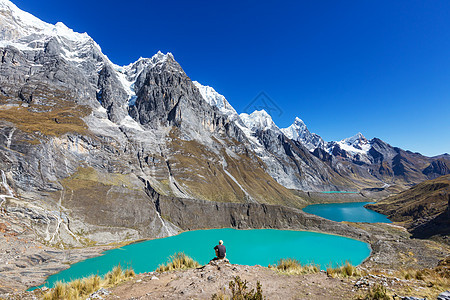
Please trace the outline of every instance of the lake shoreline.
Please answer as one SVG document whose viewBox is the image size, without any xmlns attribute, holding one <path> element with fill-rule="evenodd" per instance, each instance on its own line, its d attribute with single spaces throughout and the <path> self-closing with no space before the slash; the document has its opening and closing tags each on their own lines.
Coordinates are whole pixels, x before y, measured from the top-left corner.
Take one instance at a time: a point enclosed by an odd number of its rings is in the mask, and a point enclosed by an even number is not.
<svg viewBox="0 0 450 300">
<path fill-rule="evenodd" d="M 365 291 L 359 287 L 355 288 L 355 282 L 360 281 L 360 278 L 331 278 L 323 271 L 315 274 L 297 275 L 290 275 L 280 274 L 266 267 L 259 266 L 237 265 L 230 261 L 230 265 L 219 269 L 206 265 L 197 269 L 159 273 L 152 272 L 139 274 L 129 282 L 108 289 L 112 296 L 123 298 L 135 297 L 145 299 L 165 298 L 170 299 L 177 299 L 181 297 L 186 297 L 202 299 L 211 299 L 212 293 L 216 293 L 224 286 L 228 286 L 228 282 L 235 276 L 239 276 L 249 282 L 250 287 L 254 288 L 257 280 L 261 282 L 266 296 L 278 299 L 280 295 L 287 299 L 301 292 L 309 299 L 321 299 L 332 296 L 336 299 L 343 299 L 351 295 L 353 299 L 360 292 Z M 425 240 L 410 240 L 407 231 L 394 224 L 380 224 L 360 224 L 354 223 L 349 226 L 363 227 L 371 233 L 371 244 L 378 245 L 368 258 L 359 266 L 362 269 L 379 275 L 374 277 L 370 275 L 362 278 L 383 284 L 388 283 L 388 288 L 395 290 L 407 290 L 411 287 L 422 286 L 427 289 L 427 282 L 414 280 L 410 282 L 403 280 L 389 279 L 379 273 L 390 274 L 402 269 L 409 268 L 421 269 L 428 267 L 435 267 L 440 258 L 450 254 L 450 249 L 446 247 L 441 248 L 442 254 L 435 248 L 441 244 Z M 417 262 L 412 259 L 405 258 L 398 260 L 394 255 L 406 251 L 410 251 Z M 411 296 L 421 296 L 416 292 L 412 292 Z M 17 293 L 21 295 L 33 295 L 24 293 Z M 393 251 L 385 251 L 389 248 Z M 155 276 L 159 280 L 154 280 Z"/>
<path fill-rule="evenodd" d="M 241 265 L 256 265 L 269 266 L 284 258 L 294 258 L 305 264 L 313 262 L 325 270 L 331 262 L 334 266 L 350 261 L 357 266 L 371 254 L 370 244 L 350 238 L 336 235 L 306 231 L 301 231 L 274 229 L 263 229 L 241 230 L 230 228 L 222 229 L 196 230 L 161 239 L 156 239 L 125 246 L 119 249 L 107 251 L 104 256 L 91 259 L 75 264 L 69 269 L 54 275 L 47 279 L 46 286 L 51 286 L 58 281 L 69 281 L 74 278 L 88 277 L 93 272 L 102 277 L 118 264 L 132 268 L 138 273 L 150 272 L 155 270 L 160 264 L 166 262 L 169 255 L 182 252 L 202 264 L 207 263 L 213 256 L 212 248 L 218 241 L 219 237 L 224 240 L 228 250 L 227 258 Z M 248 249 L 259 249 L 257 254 Z"/>
<path fill-rule="evenodd" d="M 309 231 L 337 235 L 360 240 L 369 243 L 371 250 L 370 256 L 362 263 L 362 267 L 379 268 L 395 268 L 407 265 L 425 267 L 434 267 L 439 260 L 450 254 L 449 248 L 432 244 L 436 242 L 425 240 L 410 240 L 408 231 L 387 225 L 380 224 L 340 223 L 313 216 L 308 216 L 299 210 L 293 209 L 294 213 L 298 214 L 297 218 L 306 218 L 305 220 L 310 226 L 299 226 L 300 223 L 291 222 L 284 228 L 277 229 Z M 46 246 L 35 240 L 34 235 L 29 231 L 23 230 L 22 232 L 18 232 L 10 239 L 16 242 L 7 245 L 18 248 L 26 242 L 29 246 L 27 252 L 17 258 L 10 256 L 8 265 L 0 265 L 3 277 L 0 281 L 0 293 L 12 292 L 16 290 L 23 290 L 43 283 L 48 276 L 68 268 L 70 264 L 92 257 L 101 255 L 103 251 L 119 247 L 123 245 L 90 247 L 78 249 L 61 250 Z M 405 253 L 412 252 L 417 262 L 397 257 L 398 250 Z M 442 251 L 433 251 L 431 248 L 438 248 L 442 247 Z M 251 229 L 250 225 L 239 229 Z M 411 251 L 405 251 L 411 246 Z M 290 219 L 294 216 L 288 214 Z M 384 243 L 389 246 L 383 247 Z M 435 246 L 430 247 L 430 243 Z"/>
</svg>

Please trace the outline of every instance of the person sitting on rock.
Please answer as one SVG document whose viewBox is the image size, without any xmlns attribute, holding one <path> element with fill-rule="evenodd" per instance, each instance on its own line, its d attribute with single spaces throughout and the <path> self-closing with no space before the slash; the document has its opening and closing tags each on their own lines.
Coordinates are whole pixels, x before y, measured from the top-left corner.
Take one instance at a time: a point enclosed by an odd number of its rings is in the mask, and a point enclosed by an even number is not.
<svg viewBox="0 0 450 300">
<path fill-rule="evenodd" d="M 223 244 L 223 242 L 224 241 L 220 240 L 218 246 L 217 244 L 214 248 L 216 256 L 214 259 L 216 260 L 219 259 L 224 259 L 226 256 L 226 248 Z"/>
</svg>

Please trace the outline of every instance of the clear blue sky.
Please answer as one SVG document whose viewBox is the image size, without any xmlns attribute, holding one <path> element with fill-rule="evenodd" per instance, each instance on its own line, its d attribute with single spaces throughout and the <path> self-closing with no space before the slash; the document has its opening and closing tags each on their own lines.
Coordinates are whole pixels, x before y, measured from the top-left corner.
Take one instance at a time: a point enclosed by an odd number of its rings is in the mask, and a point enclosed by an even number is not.
<svg viewBox="0 0 450 300">
<path fill-rule="evenodd" d="M 61 21 L 78 32 L 86 32 L 95 39 L 113 62 L 122 65 L 128 64 L 141 57 L 150 57 L 159 50 L 172 53 L 191 78 L 212 87 L 225 96 L 238 112 L 242 112 L 261 91 L 265 92 L 283 112 L 272 117 L 279 127 L 288 127 L 297 116 L 303 119 L 311 131 L 319 134 L 326 140 L 339 140 L 361 132 L 368 138 L 379 137 L 394 146 L 431 156 L 450 151 L 450 0 L 419 1 L 275 1 L 271 2 L 251 1 L 157 1 L 135 0 L 122 1 L 88 0 L 67 1 L 55 0 L 12 0 L 19 7 L 50 23 Z"/>
</svg>

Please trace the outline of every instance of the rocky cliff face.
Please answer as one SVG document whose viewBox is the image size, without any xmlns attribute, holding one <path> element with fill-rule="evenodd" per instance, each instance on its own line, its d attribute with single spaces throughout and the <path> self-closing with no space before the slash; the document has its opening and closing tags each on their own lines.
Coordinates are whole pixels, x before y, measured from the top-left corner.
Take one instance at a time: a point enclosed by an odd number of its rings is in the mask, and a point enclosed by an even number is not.
<svg viewBox="0 0 450 300">
<path fill-rule="evenodd" d="M 342 189 L 349 190 L 384 185 L 388 178 L 404 178 L 406 184 L 449 170 L 438 164 L 425 171 L 430 160 L 418 155 L 395 149 L 379 141 L 373 142 L 369 159 L 346 155 L 346 150 L 329 152 L 319 147 L 312 152 L 301 141 L 289 138 L 272 122 L 270 116 L 261 112 L 247 116 L 239 116 L 222 95 L 191 80 L 171 54 L 158 53 L 151 58 L 143 58 L 127 66 L 116 66 L 102 53 L 100 48 L 88 35 L 74 32 L 61 23 L 48 24 L 20 10 L 8 0 L 0 0 L 0 153 L 0 167 L 2 178 L 0 189 L 0 206 L 10 214 L 21 217 L 43 242 L 63 247 L 167 236 L 184 229 L 216 226 L 211 215 L 218 206 L 222 226 L 273 227 L 291 226 L 283 218 L 296 218 L 296 227 L 313 224 L 298 212 L 280 213 L 287 207 L 294 208 L 307 204 L 298 193 L 294 194 L 289 188 L 314 191 Z M 192 213 L 196 213 L 209 222 L 195 224 Z M 250 209 L 255 212 L 247 219 L 236 216 Z M 274 214 L 267 214 L 268 206 L 273 207 Z M 377 167 L 380 171 L 369 175 Z M 173 201 L 160 202 L 162 198 Z"/>
<path fill-rule="evenodd" d="M 1 94 L 0 99 L 0 142 L 0 168 L 2 172 L 2 206 L 8 213 L 23 217 L 44 242 L 66 246 L 78 246 L 171 235 L 181 229 L 162 217 L 153 200 L 153 196 L 145 192 L 148 184 L 159 195 L 224 202 L 281 204 L 287 206 L 299 206 L 304 203 L 301 198 L 292 194 L 264 171 L 265 165 L 252 151 L 243 132 L 214 106 L 210 106 L 171 55 L 159 53 L 150 59 L 141 59 L 127 67 L 119 67 L 110 62 L 91 38 L 85 34 L 74 33 L 62 24 L 53 25 L 47 24 L 21 11 L 9 1 L 1 1 L 2 24 L 12 24 L 3 38 L 0 50 L 2 54 L 0 69 Z"/>
</svg>

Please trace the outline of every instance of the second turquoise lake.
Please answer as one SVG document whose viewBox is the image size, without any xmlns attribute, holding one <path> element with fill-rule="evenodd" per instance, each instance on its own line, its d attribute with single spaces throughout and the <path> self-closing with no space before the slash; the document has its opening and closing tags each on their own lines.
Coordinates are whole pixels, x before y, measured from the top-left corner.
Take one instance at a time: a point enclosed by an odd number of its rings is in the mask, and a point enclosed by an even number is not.
<svg viewBox="0 0 450 300">
<path fill-rule="evenodd" d="M 371 210 L 365 208 L 364 205 L 374 202 L 357 202 L 355 203 L 341 203 L 319 204 L 310 205 L 302 209 L 304 210 L 302 211 L 312 214 L 331 220 L 339 222 L 346 221 L 350 222 L 385 223 L 391 223 L 391 221 L 384 215 Z"/>
</svg>

